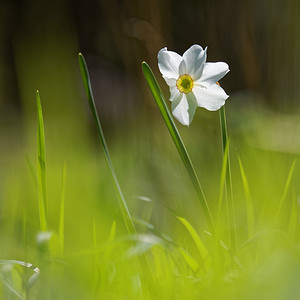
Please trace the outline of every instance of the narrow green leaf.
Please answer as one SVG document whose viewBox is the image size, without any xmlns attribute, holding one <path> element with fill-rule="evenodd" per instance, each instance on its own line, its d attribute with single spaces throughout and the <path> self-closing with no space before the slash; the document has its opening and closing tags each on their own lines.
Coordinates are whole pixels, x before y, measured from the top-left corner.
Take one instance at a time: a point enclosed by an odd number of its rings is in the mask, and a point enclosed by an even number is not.
<svg viewBox="0 0 300 300">
<path fill-rule="evenodd" d="M 236 253 L 237 247 L 237 239 L 236 224 L 234 208 L 233 197 L 232 181 L 231 170 L 230 160 L 229 145 L 229 141 L 227 129 L 225 106 L 222 106 L 219 111 L 220 120 L 221 134 L 222 143 L 223 157 L 227 151 L 227 156 L 226 161 L 227 159 L 226 176 L 225 181 L 226 201 L 228 206 L 229 218 L 229 228 L 228 232 L 230 233 L 231 246 L 234 254 Z M 228 148 L 226 152 L 227 146 Z"/>
<path fill-rule="evenodd" d="M 168 236 L 162 233 L 158 230 L 151 224 L 143 220 L 135 218 L 134 220 L 136 224 L 137 224 L 141 225 L 145 227 L 153 234 L 158 237 L 165 242 L 166 245 L 174 247 L 181 255 L 189 267 L 195 272 L 198 270 L 199 266 L 197 262 L 188 251 L 176 243 Z"/>
<path fill-rule="evenodd" d="M 58 233 L 60 242 L 61 252 L 62 256 L 64 253 L 64 226 L 65 208 L 65 193 L 66 175 L 66 164 L 64 164 L 62 176 L 61 196 L 60 203 L 60 213 L 59 226 Z"/>
<path fill-rule="evenodd" d="M 225 151 L 223 157 L 221 174 L 220 183 L 220 190 L 218 208 L 218 222 L 219 224 L 220 220 L 222 210 L 224 194 L 224 191 L 226 183 L 227 164 L 228 155 L 229 143 L 228 143 L 225 149 Z M 228 206 L 226 202 L 226 206 L 227 218 L 229 218 L 228 210 Z"/>
<path fill-rule="evenodd" d="M 115 239 L 116 233 L 116 221 L 114 220 L 112 224 L 112 225 L 109 235 L 108 239 L 108 243 L 110 243 Z"/>
<path fill-rule="evenodd" d="M 0 265 L 4 265 L 8 264 L 11 265 L 19 265 L 27 268 L 32 270 L 34 272 L 38 274 L 40 273 L 40 272 L 39 268 L 34 265 L 30 263 L 16 260 L 0 260 Z"/>
<path fill-rule="evenodd" d="M 4 279 L 2 274 L 0 274 L 0 278 L 3 284 L 17 299 L 21 299 L 22 300 L 24 299 L 22 295 L 13 287 L 11 283 Z"/>
<path fill-rule="evenodd" d="M 164 97 L 155 77 L 152 71 L 147 63 L 143 61 L 142 66 L 143 72 L 146 80 L 154 98 L 168 129 L 186 169 L 194 187 L 196 191 L 198 197 L 203 208 L 206 219 L 211 231 L 214 232 L 214 224 L 208 204 L 205 196 L 196 173 L 186 149 L 184 144 L 169 111 L 165 101 Z"/>
<path fill-rule="evenodd" d="M 297 232 L 298 224 L 299 212 L 297 204 L 297 199 L 295 195 L 292 199 L 292 204 L 290 217 L 289 228 L 288 232 L 289 236 L 290 244 L 293 245 L 298 242 L 297 241 L 296 239 L 297 237 Z"/>
<path fill-rule="evenodd" d="M 136 231 L 133 222 L 132 218 L 127 205 L 122 191 L 116 176 L 112 163 L 104 135 L 96 108 L 91 86 L 90 79 L 86 63 L 83 55 L 79 52 L 79 63 L 82 77 L 90 108 L 92 114 L 96 125 L 99 138 L 104 151 L 105 157 L 114 185 L 119 202 L 119 203 L 124 220 L 128 233 L 135 233 Z"/>
<path fill-rule="evenodd" d="M 277 213 L 277 218 L 278 218 L 282 209 L 282 207 L 287 195 L 287 193 L 289 189 L 291 181 L 293 175 L 296 162 L 296 160 L 294 160 L 289 171 L 287 179 L 285 185 L 283 193 L 279 203 L 279 205 Z"/>
<path fill-rule="evenodd" d="M 184 218 L 177 216 L 177 218 L 185 227 L 190 234 L 194 242 L 203 261 L 206 267 L 208 264 L 208 263 L 211 259 L 211 258 L 208 251 L 205 246 L 200 237 L 196 231 L 190 223 Z"/>
<path fill-rule="evenodd" d="M 35 188 L 37 188 L 38 185 L 37 180 L 37 176 L 36 171 L 35 171 L 32 163 L 29 158 L 28 154 L 26 154 L 25 157 L 28 169 L 32 178 Z"/>
<path fill-rule="evenodd" d="M 178 250 L 181 254 L 185 261 L 191 269 L 195 272 L 198 270 L 199 266 L 199 265 L 196 260 L 192 257 L 190 253 L 189 253 L 184 249 L 182 247 L 178 247 Z"/>
<path fill-rule="evenodd" d="M 37 166 L 38 174 L 37 178 L 38 182 L 38 193 L 39 207 L 40 225 L 41 231 L 47 231 L 47 210 L 46 187 L 46 171 L 45 148 L 45 140 L 44 127 L 43 114 L 39 92 L 38 90 L 36 94 L 37 108 Z"/>
<path fill-rule="evenodd" d="M 30 263 L 16 260 L 0 260 L 0 265 L 20 266 L 31 270 L 33 274 L 27 280 L 25 276 L 22 276 L 19 272 L 16 274 L 19 274 L 20 278 L 23 282 L 22 286 L 23 286 L 24 290 L 21 296 L 20 291 L 16 290 L 15 286 L 14 286 L 17 280 L 6 280 L 2 273 L 0 271 L 0 278 L 5 287 L 19 299 L 27 299 L 27 293 L 30 288 L 35 284 L 40 275 L 40 272 L 39 268 Z M 13 270 L 14 269 L 10 269 L 10 272 L 12 276 Z"/>
<path fill-rule="evenodd" d="M 248 238 L 251 238 L 253 235 L 254 237 L 255 229 L 255 219 L 253 206 L 252 199 L 250 193 L 248 182 L 240 157 L 238 158 L 239 164 L 243 185 L 244 191 L 246 199 L 247 218 L 248 226 Z"/>
</svg>

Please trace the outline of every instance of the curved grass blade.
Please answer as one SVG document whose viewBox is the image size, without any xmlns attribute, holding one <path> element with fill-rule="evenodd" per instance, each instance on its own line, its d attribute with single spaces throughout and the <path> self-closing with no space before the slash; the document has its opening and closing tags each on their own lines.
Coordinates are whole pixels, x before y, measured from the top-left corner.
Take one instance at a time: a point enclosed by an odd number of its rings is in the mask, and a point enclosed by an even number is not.
<svg viewBox="0 0 300 300">
<path fill-rule="evenodd" d="M 11 264 L 19 265 L 27 268 L 32 270 L 35 273 L 39 274 L 40 272 L 39 268 L 34 265 L 30 263 L 16 260 L 0 260 L 0 265 Z"/>
<path fill-rule="evenodd" d="M 223 202 L 225 185 L 226 181 L 227 165 L 228 167 L 227 161 L 228 157 L 229 143 L 228 143 L 225 149 L 223 156 L 222 167 L 221 172 L 220 185 L 220 189 L 218 207 L 218 214 L 217 221 L 218 219 L 218 224 L 219 226 L 222 210 Z M 226 201 L 226 213 L 227 219 L 229 219 L 228 204 Z"/>
<path fill-rule="evenodd" d="M 66 173 L 66 165 L 65 163 L 63 167 L 62 178 L 61 194 L 60 203 L 60 216 L 59 221 L 58 234 L 60 242 L 61 254 L 62 256 L 64 253 L 64 226 L 65 208 L 65 199 Z"/>
<path fill-rule="evenodd" d="M 237 245 L 237 241 L 236 224 L 234 208 L 233 197 L 232 183 L 231 168 L 230 161 L 229 144 L 229 140 L 228 136 L 226 119 L 225 106 L 222 106 L 219 111 L 220 120 L 221 134 L 222 144 L 223 158 L 226 153 L 227 157 L 227 164 L 225 182 L 225 188 L 226 194 L 225 192 L 229 213 L 230 213 L 229 218 L 229 222 L 230 228 L 229 233 L 231 230 L 233 231 L 230 237 L 231 241 L 231 245 L 234 253 L 236 253 Z M 229 148 L 226 150 L 227 146 Z"/>
<path fill-rule="evenodd" d="M 39 209 L 40 223 L 41 231 L 47 231 L 47 210 L 46 187 L 46 171 L 45 148 L 45 140 L 44 127 L 43 114 L 39 92 L 38 90 L 36 94 L 37 110 L 37 156 L 38 174 L 37 178 L 38 186 L 38 193 Z"/>
<path fill-rule="evenodd" d="M 5 286 L 13 295 L 19 299 L 29 299 L 27 294 L 28 294 L 29 289 L 35 284 L 38 279 L 40 275 L 40 269 L 32 264 L 31 263 L 15 260 L 0 260 L 0 265 L 18 265 L 29 269 L 32 271 L 32 275 L 26 280 L 25 281 L 25 277 L 21 276 L 22 280 L 23 278 L 23 283 L 24 293 L 20 294 L 19 291 L 17 291 L 13 285 L 13 282 L 6 280 L 5 276 L 0 272 L 0 277 L 2 282 Z"/>
<path fill-rule="evenodd" d="M 136 231 L 133 222 L 132 218 L 127 205 L 120 186 L 113 168 L 112 162 L 110 156 L 104 135 L 96 108 L 91 86 L 90 79 L 86 63 L 83 55 L 79 52 L 79 63 L 82 77 L 90 108 L 92 114 L 96 125 L 99 138 L 104 151 L 105 157 L 114 185 L 119 202 L 121 210 L 125 223 L 128 233 L 135 233 Z"/>
<path fill-rule="evenodd" d="M 174 242 L 174 240 L 168 236 L 158 230 L 151 224 L 141 219 L 135 218 L 134 219 L 135 223 L 143 226 L 148 229 L 151 233 L 158 237 L 168 245 L 172 246 L 180 253 L 184 260 L 191 269 L 195 272 L 198 270 L 199 266 L 196 259 L 194 259 L 192 255 L 185 249 L 181 246 Z"/>
<path fill-rule="evenodd" d="M 255 230 L 255 221 L 254 210 L 252 201 L 249 188 L 248 182 L 240 157 L 238 158 L 239 164 L 243 185 L 244 191 L 246 199 L 247 207 L 246 206 L 247 211 L 248 231 L 248 238 L 252 238 L 250 237 L 254 236 Z"/>
<path fill-rule="evenodd" d="M 296 162 L 296 160 L 294 160 L 289 171 L 289 172 L 285 185 L 283 193 L 279 203 L 279 205 L 277 213 L 277 218 L 278 218 L 282 209 L 283 204 L 285 200 L 290 186 L 291 180 L 293 175 Z"/>
<path fill-rule="evenodd" d="M 142 62 L 142 67 L 144 74 L 146 80 L 148 84 L 154 98 L 162 115 L 168 129 L 186 169 L 192 182 L 195 189 L 198 197 L 203 208 L 207 223 L 213 233 L 214 231 L 214 224 L 208 204 L 200 183 L 193 166 L 181 137 L 173 120 L 165 102 L 165 100 L 161 90 L 153 73 L 149 66 L 146 62 Z"/>
<path fill-rule="evenodd" d="M 204 244 L 196 231 L 192 225 L 184 218 L 177 216 L 177 218 L 184 226 L 190 234 L 196 246 L 203 261 L 205 267 L 208 268 L 210 267 L 211 259 L 211 257 L 208 251 L 204 245 Z"/>
<path fill-rule="evenodd" d="M 297 199 L 295 195 L 292 198 L 292 205 L 291 209 L 289 226 L 288 233 L 289 237 L 290 245 L 293 245 L 297 243 L 297 233 L 298 223 L 299 211 L 297 205 Z"/>
</svg>

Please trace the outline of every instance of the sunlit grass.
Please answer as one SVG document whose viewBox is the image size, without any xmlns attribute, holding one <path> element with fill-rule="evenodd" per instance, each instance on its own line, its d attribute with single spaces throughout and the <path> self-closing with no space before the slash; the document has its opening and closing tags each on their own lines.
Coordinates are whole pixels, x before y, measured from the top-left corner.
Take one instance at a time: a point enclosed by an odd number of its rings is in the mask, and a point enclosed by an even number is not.
<svg viewBox="0 0 300 300">
<path fill-rule="evenodd" d="M 38 125 L 37 145 L 27 153 L 27 158 L 22 151 L 15 155 L 1 175 L 4 180 L 1 202 L 0 292 L 3 299 L 281 299 L 296 299 L 300 266 L 299 239 L 299 205 L 298 201 L 300 172 L 298 168 L 297 155 L 276 149 L 266 149 L 260 141 L 262 135 L 268 145 L 263 119 L 256 121 L 256 114 L 247 110 L 247 118 L 253 123 L 251 129 L 241 129 L 237 125 L 239 114 L 234 115 L 234 104 L 227 105 L 228 127 L 231 134 L 230 145 L 234 224 L 229 219 L 232 213 L 227 211 L 224 187 L 227 161 L 223 159 L 217 113 L 209 113 L 202 110 L 192 126 L 180 131 L 202 185 L 216 228 L 215 232 L 210 232 L 202 206 L 166 128 L 158 117 L 149 129 L 142 115 L 138 121 L 141 127 L 130 126 L 110 138 L 108 144 L 116 173 L 134 222 L 137 233 L 128 233 L 102 149 L 95 143 L 93 134 L 67 144 L 62 135 L 56 145 L 47 140 L 47 134 L 57 120 L 48 118 L 44 108 L 42 117 L 38 99 Z M 48 206 L 46 223 L 39 208 L 40 190 L 46 190 Z M 236 234 L 236 249 L 233 253 L 232 234 Z M 41 162 L 45 162 L 46 173 L 41 176 L 42 166 Z M 45 144 L 43 140 L 41 127 L 45 127 Z"/>
</svg>

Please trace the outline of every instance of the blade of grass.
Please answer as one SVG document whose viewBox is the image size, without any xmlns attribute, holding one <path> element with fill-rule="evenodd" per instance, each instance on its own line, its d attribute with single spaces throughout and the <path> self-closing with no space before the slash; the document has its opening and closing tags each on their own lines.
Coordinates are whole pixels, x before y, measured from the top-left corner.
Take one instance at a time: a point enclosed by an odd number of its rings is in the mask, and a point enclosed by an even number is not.
<svg viewBox="0 0 300 300">
<path fill-rule="evenodd" d="M 87 66 L 83 55 L 79 52 L 79 63 L 82 77 L 90 108 L 92 114 L 96 125 L 99 138 L 104 151 L 105 157 L 114 185 L 119 202 L 121 210 L 124 220 L 128 233 L 134 233 L 136 232 L 132 218 L 127 205 L 122 191 L 116 176 L 112 163 L 106 142 L 97 111 L 94 99 L 89 75 Z"/>
<path fill-rule="evenodd" d="M 277 220 L 279 217 L 280 213 L 282 209 L 282 207 L 287 195 L 287 193 L 289 189 L 291 181 L 293 175 L 296 162 L 296 160 L 294 160 L 289 171 L 287 179 L 285 185 L 283 193 L 279 203 L 279 205 L 277 213 Z"/>
<path fill-rule="evenodd" d="M 45 148 L 45 140 L 44 127 L 43 114 L 39 92 L 38 90 L 36 94 L 37 110 L 37 164 L 38 166 L 37 170 L 38 174 L 37 178 L 38 182 L 38 197 L 39 205 L 40 227 L 41 231 L 47 231 L 47 210 L 46 187 L 46 171 Z"/>
<path fill-rule="evenodd" d="M 33 275 L 29 278 L 27 282 L 26 282 L 24 278 L 22 278 L 24 291 L 23 291 L 22 295 L 12 286 L 12 282 L 6 280 L 0 271 L 0 278 L 2 282 L 8 290 L 14 294 L 18 299 L 29 299 L 28 296 L 29 289 L 36 283 L 36 281 L 40 275 L 40 269 L 32 264 L 31 263 L 15 260 L 0 260 L 0 265 L 17 265 L 30 269 L 33 273 Z"/>
<path fill-rule="evenodd" d="M 231 245 L 234 255 L 236 252 L 237 247 L 236 236 L 237 236 L 236 229 L 236 224 L 234 208 L 233 197 L 232 185 L 231 172 L 230 160 L 229 145 L 229 140 L 228 136 L 226 119 L 225 106 L 222 106 L 219 111 L 220 120 L 221 134 L 222 144 L 223 158 L 225 153 L 225 151 L 228 144 L 227 157 L 227 163 L 225 185 L 225 189 L 226 193 L 225 193 L 230 215 L 229 220 L 230 229 L 229 232 L 232 232 L 230 236 L 231 236 Z"/>
<path fill-rule="evenodd" d="M 22 266 L 27 268 L 33 271 L 34 272 L 39 274 L 40 272 L 39 268 L 34 265 L 30 263 L 16 260 L 0 260 L 0 265 L 10 264 L 14 264 Z"/>
<path fill-rule="evenodd" d="M 98 254 L 95 250 L 95 252 L 92 257 L 93 263 L 93 269 L 94 273 L 93 276 L 93 280 L 94 298 L 96 299 L 97 292 L 98 288 L 99 278 L 99 263 Z M 96 226 L 96 222 L 97 221 L 93 220 L 93 248 L 96 250 L 98 246 L 97 231 Z"/>
<path fill-rule="evenodd" d="M 34 183 L 35 188 L 37 188 L 37 175 L 34 169 L 33 165 L 30 160 L 28 154 L 25 154 L 25 157 L 27 165 L 29 171 L 31 176 Z"/>
<path fill-rule="evenodd" d="M 214 232 L 214 224 L 212 216 L 205 196 L 196 173 L 181 137 L 173 120 L 166 104 L 164 97 L 155 77 L 151 69 L 147 63 L 143 61 L 142 65 L 143 73 L 158 107 L 160 111 L 168 129 L 186 169 L 194 187 L 196 191 L 199 200 L 203 208 L 207 223 L 211 231 Z"/>
<path fill-rule="evenodd" d="M 208 268 L 210 263 L 211 263 L 211 257 L 209 253 L 201 239 L 196 231 L 192 225 L 184 218 L 177 216 L 177 218 L 184 226 L 187 230 L 191 236 L 194 242 L 203 261 L 205 268 Z"/>
<path fill-rule="evenodd" d="M 184 260 L 191 269 L 192 269 L 195 273 L 199 266 L 197 262 L 188 251 L 176 243 L 168 236 L 162 233 L 158 230 L 151 224 L 141 219 L 135 218 L 134 220 L 136 224 L 137 224 L 141 225 L 145 227 L 153 234 L 163 240 L 166 244 L 171 246 L 175 248 L 182 256 Z"/>
<path fill-rule="evenodd" d="M 22 295 L 17 291 L 16 291 L 11 284 L 11 283 L 4 279 L 3 275 L 1 273 L 0 276 L 1 281 L 3 284 L 7 289 L 8 290 L 15 296 L 15 298 L 23 300 L 24 299 Z"/>
<path fill-rule="evenodd" d="M 221 174 L 220 183 L 220 190 L 218 206 L 218 216 L 217 218 L 218 222 L 218 226 L 220 223 L 220 221 L 223 203 L 224 194 L 225 182 L 226 182 L 227 164 L 228 155 L 229 143 L 226 146 L 225 151 L 223 157 Z M 229 213 L 228 208 L 228 204 L 226 201 L 226 213 L 227 221 L 229 221 Z"/>
<path fill-rule="evenodd" d="M 289 237 L 290 245 L 294 245 L 296 243 L 297 231 L 298 223 L 299 213 L 297 205 L 297 199 L 295 195 L 292 198 L 292 204 L 290 218 L 289 227 L 288 231 Z"/>
<path fill-rule="evenodd" d="M 198 262 L 192 257 L 190 253 L 185 250 L 184 248 L 180 247 L 177 248 L 179 252 L 182 256 L 187 265 L 195 272 L 198 270 L 199 266 Z"/>
<path fill-rule="evenodd" d="M 60 203 L 60 212 L 59 227 L 58 232 L 60 243 L 61 251 L 61 255 L 65 254 L 64 253 L 64 225 L 65 207 L 65 190 L 66 172 L 66 164 L 64 164 L 62 178 L 61 196 Z"/>
<path fill-rule="evenodd" d="M 255 219 L 253 205 L 250 193 L 248 182 L 240 157 L 238 157 L 239 165 L 242 179 L 244 191 L 246 199 L 247 223 L 248 221 L 248 239 L 255 235 Z"/>
</svg>

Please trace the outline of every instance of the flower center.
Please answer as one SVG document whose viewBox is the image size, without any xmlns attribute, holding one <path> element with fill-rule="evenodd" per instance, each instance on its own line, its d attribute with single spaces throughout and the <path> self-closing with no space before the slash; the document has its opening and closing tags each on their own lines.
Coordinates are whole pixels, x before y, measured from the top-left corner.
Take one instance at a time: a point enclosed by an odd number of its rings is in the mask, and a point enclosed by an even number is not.
<svg viewBox="0 0 300 300">
<path fill-rule="evenodd" d="M 188 94 L 193 89 L 194 83 L 191 77 L 187 74 L 183 74 L 177 79 L 176 84 L 178 90 L 182 93 Z"/>
</svg>

